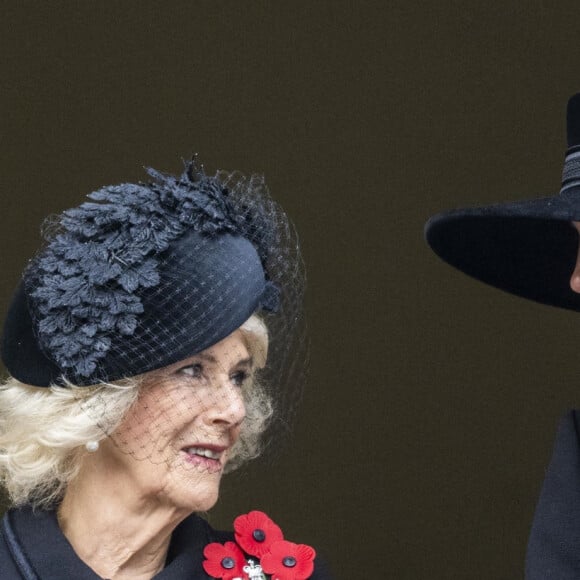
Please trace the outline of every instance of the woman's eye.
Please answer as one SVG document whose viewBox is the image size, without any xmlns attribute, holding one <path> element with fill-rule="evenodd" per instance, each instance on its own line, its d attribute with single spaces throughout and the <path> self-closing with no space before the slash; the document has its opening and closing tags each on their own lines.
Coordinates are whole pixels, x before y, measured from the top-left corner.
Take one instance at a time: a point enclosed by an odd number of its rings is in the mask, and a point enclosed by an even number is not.
<svg viewBox="0 0 580 580">
<path fill-rule="evenodd" d="M 203 375 L 203 368 L 201 364 L 197 363 L 181 368 L 180 372 L 190 377 L 195 378 L 201 378 Z"/>
<path fill-rule="evenodd" d="M 231 379 L 234 385 L 239 386 L 243 386 L 246 381 L 247 380 L 249 375 L 247 371 L 238 371 L 232 375 Z"/>
</svg>

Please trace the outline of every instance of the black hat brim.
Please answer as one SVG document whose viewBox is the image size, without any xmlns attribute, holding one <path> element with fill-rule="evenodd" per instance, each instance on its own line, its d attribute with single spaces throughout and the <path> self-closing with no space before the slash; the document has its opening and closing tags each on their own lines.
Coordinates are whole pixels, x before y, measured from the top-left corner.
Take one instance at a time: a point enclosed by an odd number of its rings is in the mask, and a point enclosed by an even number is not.
<svg viewBox="0 0 580 580">
<path fill-rule="evenodd" d="M 456 209 L 436 215 L 429 220 L 425 227 L 425 237 L 432 249 L 446 262 L 476 279 L 508 292 L 540 303 L 572 310 L 580 311 L 580 295 L 570 289 L 570 277 L 573 271 L 578 251 L 578 234 L 571 222 L 580 220 L 580 203 L 577 197 L 559 195 L 553 197 L 473 208 Z"/>
</svg>

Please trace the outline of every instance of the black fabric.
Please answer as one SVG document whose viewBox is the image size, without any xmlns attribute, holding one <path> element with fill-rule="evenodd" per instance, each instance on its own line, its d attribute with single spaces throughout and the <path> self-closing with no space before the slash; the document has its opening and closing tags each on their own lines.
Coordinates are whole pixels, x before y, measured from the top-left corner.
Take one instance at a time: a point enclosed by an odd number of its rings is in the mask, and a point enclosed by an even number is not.
<svg viewBox="0 0 580 580">
<path fill-rule="evenodd" d="M 568 103 L 567 114 L 567 133 L 568 147 L 571 148 L 580 144 L 580 119 L 578 118 L 580 113 L 580 94 L 576 94 L 571 97 Z"/>
<path fill-rule="evenodd" d="M 151 182 L 110 185 L 88 194 L 89 201 L 47 219 L 43 227 L 45 245 L 29 262 L 5 320 L 2 353 L 4 365 L 14 377 L 27 384 L 44 387 L 52 383 L 85 386 L 112 382 L 160 368 L 202 351 L 228 336 L 255 312 L 267 319 L 270 338 L 269 370 L 296 392 L 303 385 L 298 358 L 304 359 L 301 309 L 304 286 L 304 270 L 296 232 L 282 208 L 271 199 L 263 176 L 221 171 L 210 178 L 195 160 L 186 162 L 185 172 L 178 177 L 147 169 Z"/>
<path fill-rule="evenodd" d="M 4 517 L 1 522 L 1 535 L 4 540 L 12 558 L 15 567 L 22 577 L 26 580 L 39 580 L 20 544 L 13 529 L 12 524 L 9 517 Z"/>
<path fill-rule="evenodd" d="M 28 507 L 16 510 L 10 510 L 5 516 L 22 552 L 33 572 L 41 580 L 104 580 L 80 560 L 59 528 L 55 511 L 38 511 L 33 513 Z M 233 533 L 213 530 L 206 521 L 196 515 L 192 515 L 179 525 L 173 533 L 165 568 L 152 578 L 156 580 L 206 580 L 210 577 L 203 571 L 203 549 L 208 543 L 234 541 Z M 0 580 L 28 580 L 20 572 L 8 543 L 4 528 L 0 535 Z M 312 580 L 333 580 L 326 566 L 317 558 Z"/>
<path fill-rule="evenodd" d="M 62 382 L 62 375 L 75 384 L 81 386 L 113 381 L 136 375 L 171 364 L 201 351 L 225 338 L 260 308 L 266 285 L 263 269 L 256 248 L 245 238 L 226 234 L 210 240 L 193 231 L 183 236 L 164 256 L 159 274 L 164 284 L 141 291 L 144 311 L 140 316 L 137 328 L 131 336 L 110 332 L 112 343 L 106 357 L 100 363 L 93 375 L 85 377 L 63 370 L 45 354 L 36 335 L 36 326 L 27 297 L 30 292 L 23 281 L 18 287 L 6 317 L 2 342 L 2 359 L 10 374 L 24 383 L 43 387 Z"/>
<path fill-rule="evenodd" d="M 459 270 L 483 282 L 508 292 L 540 303 L 580 312 L 580 295 L 570 290 L 569 281 L 575 265 L 578 248 L 578 234 L 569 222 L 580 220 L 580 199 L 578 205 L 578 214 L 572 214 L 561 207 L 549 217 L 518 215 L 513 207 L 514 215 L 509 214 L 504 206 L 501 213 L 492 214 L 488 208 L 455 211 L 435 216 L 427 223 L 425 233 L 427 242 L 442 259 Z"/>
<path fill-rule="evenodd" d="M 580 576 L 580 411 L 570 411 L 562 420 L 559 427 L 552 458 L 548 468 L 539 501 L 536 510 L 528 545 L 526 564 L 526 580 L 578 580 Z"/>
<path fill-rule="evenodd" d="M 580 220 L 580 93 L 569 100 L 567 114 L 567 131 L 569 147 L 564 166 L 562 187 L 559 194 L 544 198 L 495 204 L 482 207 L 456 209 L 435 215 L 425 225 L 425 236 L 427 243 L 444 261 L 474 278 L 510 293 L 545 304 L 580 312 L 580 297 L 569 288 L 569 280 L 575 264 L 578 247 L 578 236 L 570 222 Z"/>
<path fill-rule="evenodd" d="M 3 362 L 7 368 L 18 375 L 22 376 L 25 383 L 44 387 L 52 382 L 57 382 L 62 374 L 57 365 L 46 356 L 38 346 L 26 296 L 24 284 L 20 283 L 15 292 L 8 310 L 5 321 L 5 328 L 2 338 L 1 350 Z"/>
</svg>

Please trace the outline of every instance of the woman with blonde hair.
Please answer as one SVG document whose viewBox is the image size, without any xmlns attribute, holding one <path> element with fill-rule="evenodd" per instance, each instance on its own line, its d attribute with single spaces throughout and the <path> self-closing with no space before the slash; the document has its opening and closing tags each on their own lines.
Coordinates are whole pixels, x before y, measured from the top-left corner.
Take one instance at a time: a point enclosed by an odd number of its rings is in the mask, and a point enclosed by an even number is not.
<svg viewBox="0 0 580 580">
<path fill-rule="evenodd" d="M 89 195 L 90 200 L 48 222 L 46 244 L 26 268 L 6 317 L 1 356 L 10 376 L 0 388 L 0 477 L 13 505 L 4 516 L 0 530 L 0 579 L 119 579 L 276 578 L 285 579 L 328 578 L 311 547 L 287 541 L 279 527 L 262 512 L 254 511 L 235 519 L 235 533 L 215 531 L 198 515 L 216 504 L 222 474 L 259 455 L 266 430 L 286 423 L 300 389 L 302 265 L 294 232 L 282 209 L 270 198 L 262 177 L 220 173 L 211 178 L 192 161 L 179 178 L 149 169 L 150 182 L 107 186 Z"/>
</svg>

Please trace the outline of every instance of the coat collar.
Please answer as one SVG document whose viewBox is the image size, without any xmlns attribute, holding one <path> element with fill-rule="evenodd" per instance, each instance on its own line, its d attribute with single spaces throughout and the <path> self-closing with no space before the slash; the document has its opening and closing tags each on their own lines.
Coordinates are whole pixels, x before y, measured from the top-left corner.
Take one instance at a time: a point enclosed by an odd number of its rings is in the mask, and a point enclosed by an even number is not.
<svg viewBox="0 0 580 580">
<path fill-rule="evenodd" d="M 43 580 L 62 580 L 62 578 L 75 578 L 75 580 L 103 580 L 78 557 L 60 529 L 54 511 L 33 511 L 29 508 L 9 510 L 5 516 L 23 553 L 34 571 Z M 213 541 L 222 540 L 223 533 L 213 531 L 206 522 L 197 516 L 192 515 L 182 522 L 174 531 L 168 554 L 168 562 L 165 568 L 153 578 L 157 580 L 187 580 L 208 578 L 202 567 L 203 547 Z"/>
</svg>

